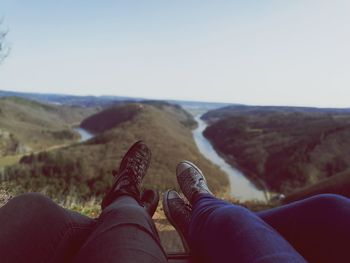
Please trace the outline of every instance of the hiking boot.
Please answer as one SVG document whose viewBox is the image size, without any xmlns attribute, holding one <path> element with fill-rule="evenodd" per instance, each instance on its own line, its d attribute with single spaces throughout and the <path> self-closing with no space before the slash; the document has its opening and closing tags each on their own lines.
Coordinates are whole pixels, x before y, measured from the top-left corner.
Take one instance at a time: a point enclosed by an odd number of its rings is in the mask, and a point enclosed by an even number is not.
<svg viewBox="0 0 350 263">
<path fill-rule="evenodd" d="M 203 193 L 212 194 L 207 185 L 206 180 L 201 170 L 196 166 L 192 163 L 188 161 L 183 161 L 178 164 L 176 169 L 177 179 L 179 185 L 183 193 L 191 204 L 193 204 L 194 198 L 197 195 Z"/>
<path fill-rule="evenodd" d="M 141 195 L 141 202 L 143 206 L 147 212 L 150 216 L 152 218 L 157 208 L 159 200 L 159 193 L 156 191 L 151 189 L 147 189 L 143 191 Z"/>
<path fill-rule="evenodd" d="M 122 195 L 127 195 L 131 196 L 141 204 L 140 195 L 140 186 L 149 166 L 151 157 L 151 152 L 147 145 L 141 141 L 139 141 L 132 145 L 124 156 L 122 160 L 118 171 L 113 171 L 112 173 L 116 180 L 110 191 L 106 195 L 103 200 L 101 205 L 102 209 L 109 205 L 113 200 Z"/>
<path fill-rule="evenodd" d="M 190 252 L 188 244 L 188 234 L 192 211 L 191 206 L 185 203 L 185 202 L 175 190 L 167 190 L 164 195 L 163 200 L 163 208 L 166 216 L 168 220 L 174 227 L 177 231 L 181 238 L 183 246 L 186 252 Z"/>
</svg>

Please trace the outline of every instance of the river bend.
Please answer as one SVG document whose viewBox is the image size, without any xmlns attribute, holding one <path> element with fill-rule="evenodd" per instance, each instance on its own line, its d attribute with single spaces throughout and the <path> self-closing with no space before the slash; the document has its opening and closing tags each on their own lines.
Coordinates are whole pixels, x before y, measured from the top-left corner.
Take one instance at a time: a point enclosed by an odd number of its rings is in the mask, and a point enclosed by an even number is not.
<svg viewBox="0 0 350 263">
<path fill-rule="evenodd" d="M 228 176 L 230 184 L 230 191 L 231 195 L 241 201 L 253 200 L 254 199 L 265 201 L 266 199 L 264 192 L 258 189 L 245 177 L 243 173 L 233 167 L 229 164 L 220 156 L 218 154 L 209 141 L 204 137 L 203 132 L 208 125 L 200 118 L 202 116 L 196 116 L 195 119 L 198 123 L 198 127 L 193 131 L 193 136 L 197 146 L 200 152 L 208 159 L 215 164 L 219 166 L 221 170 L 225 172 Z"/>
</svg>

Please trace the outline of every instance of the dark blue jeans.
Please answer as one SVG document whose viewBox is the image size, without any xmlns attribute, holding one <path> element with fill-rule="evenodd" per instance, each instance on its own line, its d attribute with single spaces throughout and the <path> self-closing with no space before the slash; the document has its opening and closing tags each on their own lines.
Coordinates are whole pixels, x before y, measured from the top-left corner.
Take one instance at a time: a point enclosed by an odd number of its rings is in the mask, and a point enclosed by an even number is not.
<svg viewBox="0 0 350 263">
<path fill-rule="evenodd" d="M 258 213 L 254 213 L 247 209 L 218 199 L 210 195 L 204 194 L 199 196 L 195 201 L 189 233 L 189 244 L 194 257 L 201 262 L 272 262 L 315 262 L 350 262 L 350 202 L 348 198 L 335 195 L 320 195 L 277 208 Z"/>
<path fill-rule="evenodd" d="M 145 210 L 130 196 L 121 196 L 103 210 L 99 218 L 92 219 L 59 206 L 49 199 L 39 194 L 30 193 L 15 197 L 0 209 L 0 262 L 13 263 L 24 262 L 28 263 L 51 262 L 64 263 L 68 262 L 81 263 L 97 262 L 101 263 L 126 262 L 167 262 L 166 256 L 160 244 L 158 235 L 152 220 Z"/>
</svg>

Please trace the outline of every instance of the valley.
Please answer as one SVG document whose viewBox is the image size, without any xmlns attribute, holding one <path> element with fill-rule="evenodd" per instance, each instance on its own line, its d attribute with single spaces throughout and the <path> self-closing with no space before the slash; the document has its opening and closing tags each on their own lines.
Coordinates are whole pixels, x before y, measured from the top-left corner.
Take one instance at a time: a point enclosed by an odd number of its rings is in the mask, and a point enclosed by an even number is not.
<svg viewBox="0 0 350 263">
<path fill-rule="evenodd" d="M 194 139 L 199 150 L 205 157 L 213 163 L 219 166 L 228 176 L 229 181 L 230 185 L 230 195 L 236 199 L 242 201 L 254 200 L 267 201 L 267 194 L 264 190 L 260 190 L 255 187 L 255 185 L 250 182 L 243 173 L 242 173 L 233 166 L 229 164 L 226 160 L 219 155 L 204 135 L 203 137 L 203 131 L 207 128 L 207 124 L 201 119 L 201 115 L 197 115 L 195 119 L 197 120 L 198 126 L 193 132 Z"/>
<path fill-rule="evenodd" d="M 345 173 L 350 177 L 348 170 L 350 166 L 350 114 L 349 109 L 327 109 L 279 107 L 231 106 L 226 108 L 210 111 L 202 117 L 211 125 L 205 130 L 204 135 L 212 142 L 215 148 L 228 162 L 242 171 L 260 188 L 267 186 L 270 190 L 288 195 L 299 189 L 304 189 L 341 173 Z"/>
<path fill-rule="evenodd" d="M 113 181 L 112 171 L 118 167 L 120 159 L 132 143 L 143 139 L 152 149 L 153 155 L 149 172 L 144 181 L 144 188 L 152 188 L 162 192 L 170 187 L 179 190 L 175 175 L 176 164 L 185 159 L 195 162 L 205 173 L 209 186 L 218 197 L 258 210 L 276 206 L 278 202 L 266 202 L 273 195 L 281 193 L 287 196 L 282 202 L 289 202 L 318 193 L 330 192 L 350 196 L 350 158 L 348 149 L 350 145 L 350 111 L 346 109 L 326 109 L 283 107 L 265 107 L 188 102 L 176 102 L 133 100 L 112 102 L 111 98 L 98 104 L 95 97 L 91 103 L 88 99 L 70 98 L 69 103 L 83 102 L 75 105 L 55 104 L 17 97 L 1 97 L 0 102 L 0 171 L 2 200 L 7 200 L 11 196 L 30 191 L 40 192 L 51 197 L 63 206 L 96 217 L 100 211 L 99 203 Z M 169 250 L 182 250 L 176 234 L 166 221 L 160 204 L 157 210 L 155 219 L 162 241 Z"/>
<path fill-rule="evenodd" d="M 153 158 L 149 173 L 144 182 L 145 188 L 153 188 L 163 191 L 169 188 L 178 188 L 175 175 L 176 164 L 182 160 L 187 159 L 199 164 L 205 173 L 213 191 L 220 195 L 228 192 L 228 181 L 226 175 L 216 166 L 207 161 L 198 151 L 192 137 L 191 130 L 196 124 L 191 115 L 178 106 L 164 102 L 146 102 L 144 103 L 125 103 L 107 108 L 85 119 L 81 124 L 82 128 L 95 134 L 94 138 L 81 142 L 75 142 L 60 148 L 38 152 L 22 157 L 18 164 L 10 166 L 5 169 L 6 177 L 22 186 L 24 191 L 34 188 L 37 190 L 44 189 L 54 197 L 58 197 L 66 194 L 78 196 L 84 199 L 88 199 L 92 196 L 103 196 L 113 180 L 111 173 L 118 165 L 120 159 L 132 143 L 140 139 L 144 140 L 151 148 L 153 152 Z"/>
</svg>

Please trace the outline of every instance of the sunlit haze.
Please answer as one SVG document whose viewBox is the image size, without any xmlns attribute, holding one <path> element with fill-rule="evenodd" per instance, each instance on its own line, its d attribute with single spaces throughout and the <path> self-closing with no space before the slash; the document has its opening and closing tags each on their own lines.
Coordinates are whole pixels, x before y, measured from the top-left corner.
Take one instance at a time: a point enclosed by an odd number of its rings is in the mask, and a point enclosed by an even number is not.
<svg viewBox="0 0 350 263">
<path fill-rule="evenodd" d="M 0 90 L 31 92 L 64 93 L 86 95 L 115 95 L 165 99 L 178 99 L 212 101 L 265 105 L 293 105 L 333 107 L 350 107 L 350 0 L 295 0 L 291 1 L 269 0 L 236 1 L 232 0 L 208 1 L 204 0 L 154 1 L 122 1 L 62 0 L 58 1 L 38 0 L 0 0 L 0 14 L 3 18 L 3 26 L 9 29 L 7 40 L 11 47 L 11 54 L 0 66 Z"/>
</svg>

